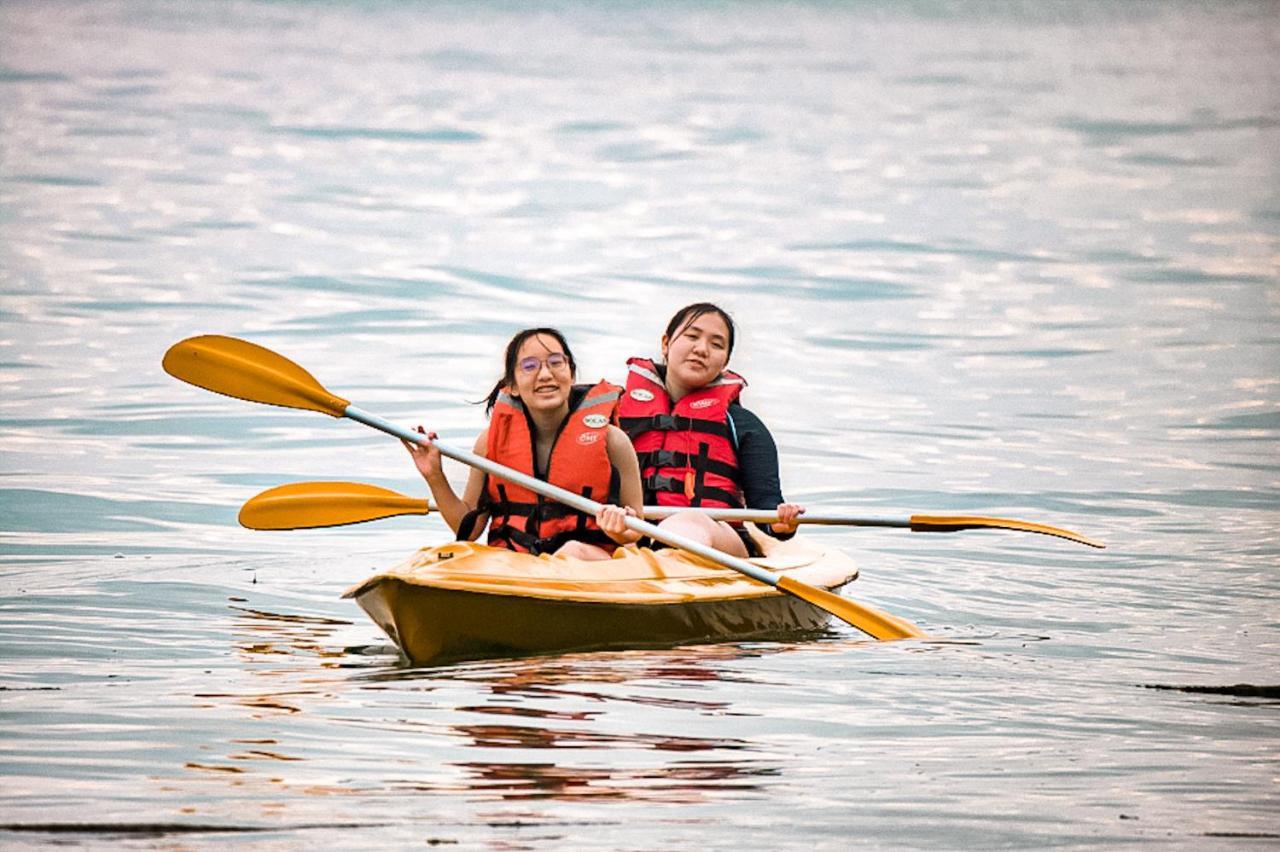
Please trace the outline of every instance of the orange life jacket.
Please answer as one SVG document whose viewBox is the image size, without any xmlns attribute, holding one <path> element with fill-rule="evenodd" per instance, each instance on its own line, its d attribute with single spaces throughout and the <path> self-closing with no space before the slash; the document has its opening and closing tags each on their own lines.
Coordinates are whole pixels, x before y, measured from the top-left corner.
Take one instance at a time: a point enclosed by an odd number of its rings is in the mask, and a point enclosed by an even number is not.
<svg viewBox="0 0 1280 852">
<path fill-rule="evenodd" d="M 728 409 L 747 384 L 738 374 L 726 370 L 713 382 L 673 403 L 651 359 L 633 358 L 629 360 L 626 390 L 619 405 L 619 425 L 631 438 L 639 458 L 646 505 L 740 508 L 744 505 L 739 473 L 738 456 Z"/>
<path fill-rule="evenodd" d="M 535 444 L 532 426 L 521 401 L 503 393 L 495 403 L 488 428 L 486 458 L 600 502 L 616 502 L 617 479 L 607 453 L 607 427 L 615 421 L 620 388 L 603 380 L 594 386 L 574 386 L 576 402 L 555 437 L 545 477 L 535 472 Z M 550 553 L 569 540 L 585 541 L 611 551 L 617 545 L 599 529 L 594 517 L 539 495 L 518 484 L 490 475 L 486 483 L 486 506 L 482 507 L 490 516 L 488 544 L 524 553 Z"/>
</svg>

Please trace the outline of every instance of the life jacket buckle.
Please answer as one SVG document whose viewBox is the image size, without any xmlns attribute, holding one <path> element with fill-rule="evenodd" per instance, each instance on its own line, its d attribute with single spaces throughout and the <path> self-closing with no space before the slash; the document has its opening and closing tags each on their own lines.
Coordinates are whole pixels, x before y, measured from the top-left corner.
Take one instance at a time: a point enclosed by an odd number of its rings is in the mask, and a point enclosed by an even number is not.
<svg viewBox="0 0 1280 852">
<path fill-rule="evenodd" d="M 657 474 L 653 474 L 643 478 L 642 484 L 644 488 L 654 492 L 665 491 L 670 491 L 677 492 L 682 490 L 682 485 L 675 477 Z"/>
<path fill-rule="evenodd" d="M 650 453 L 650 459 L 655 467 L 680 467 L 684 466 L 687 460 L 686 454 L 670 450 L 657 450 Z"/>
</svg>

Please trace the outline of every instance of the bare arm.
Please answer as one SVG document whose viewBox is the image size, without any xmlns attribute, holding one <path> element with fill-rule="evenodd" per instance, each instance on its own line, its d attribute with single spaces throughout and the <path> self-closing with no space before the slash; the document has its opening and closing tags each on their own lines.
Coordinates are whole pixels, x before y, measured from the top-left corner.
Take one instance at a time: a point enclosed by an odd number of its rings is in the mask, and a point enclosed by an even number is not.
<svg viewBox="0 0 1280 852">
<path fill-rule="evenodd" d="M 462 498 L 457 495 L 443 472 L 439 450 L 433 446 L 405 443 L 409 450 L 419 471 L 427 483 L 441 515 L 456 534 L 465 516 L 479 505 L 485 483 L 485 474 L 477 469 L 471 468 Z M 477 438 L 472 452 L 483 456 L 487 449 L 487 429 Z M 473 541 L 485 527 L 488 519 L 486 515 L 478 518 L 470 537 Z"/>
<path fill-rule="evenodd" d="M 616 543 L 622 545 L 633 543 L 639 539 L 641 535 L 625 527 L 625 515 L 641 516 L 643 496 L 638 460 L 633 446 L 628 436 L 617 427 L 610 425 L 606 434 L 606 446 L 610 463 L 619 475 L 619 506 L 605 506 L 597 514 L 597 524 Z"/>
</svg>

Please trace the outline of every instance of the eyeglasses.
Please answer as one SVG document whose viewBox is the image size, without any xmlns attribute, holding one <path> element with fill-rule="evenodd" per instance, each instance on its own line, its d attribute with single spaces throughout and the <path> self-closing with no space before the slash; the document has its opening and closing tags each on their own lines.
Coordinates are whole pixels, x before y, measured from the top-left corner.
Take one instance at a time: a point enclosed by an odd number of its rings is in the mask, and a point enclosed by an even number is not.
<svg viewBox="0 0 1280 852">
<path fill-rule="evenodd" d="M 551 353 L 544 359 L 533 357 L 527 357 L 519 361 L 517 365 L 520 372 L 526 374 L 536 373 L 545 364 L 552 372 L 558 372 L 567 368 L 569 364 L 567 357 L 562 353 Z"/>
</svg>

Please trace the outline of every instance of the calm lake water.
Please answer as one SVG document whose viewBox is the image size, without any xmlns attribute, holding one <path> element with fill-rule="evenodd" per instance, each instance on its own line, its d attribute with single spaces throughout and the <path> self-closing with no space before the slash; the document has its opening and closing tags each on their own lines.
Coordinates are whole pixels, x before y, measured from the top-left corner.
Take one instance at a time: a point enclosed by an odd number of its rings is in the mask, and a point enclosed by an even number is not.
<svg viewBox="0 0 1280 852">
<path fill-rule="evenodd" d="M 1280 12 L 1275 3 L 682 3 L 110 2 L 0 2 L 0 844 L 152 847 L 598 849 L 958 848 L 1120 845 L 1275 847 L 1280 830 L 1280 92 Z M 654 353 L 664 320 L 683 303 L 720 301 L 741 323 L 735 367 L 752 381 L 744 399 L 776 432 L 787 496 L 820 510 L 989 513 L 1059 524 L 1108 542 L 1105 552 L 1020 533 L 921 534 L 864 528 L 804 531 L 857 557 L 863 576 L 845 593 L 920 623 L 933 640 L 878 644 L 839 624 L 824 636 L 408 667 L 342 590 L 449 533 L 438 518 L 397 519 L 340 530 L 261 534 L 236 526 L 237 507 L 259 490 L 293 480 L 348 479 L 425 492 L 398 443 L 357 424 L 218 397 L 172 380 L 159 367 L 167 346 L 194 333 L 236 334 L 286 354 L 361 407 L 465 445 L 484 425 L 480 398 L 514 329 L 551 322 L 569 334 L 586 379 L 621 378 L 627 355 Z"/>
</svg>

